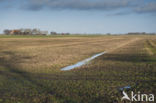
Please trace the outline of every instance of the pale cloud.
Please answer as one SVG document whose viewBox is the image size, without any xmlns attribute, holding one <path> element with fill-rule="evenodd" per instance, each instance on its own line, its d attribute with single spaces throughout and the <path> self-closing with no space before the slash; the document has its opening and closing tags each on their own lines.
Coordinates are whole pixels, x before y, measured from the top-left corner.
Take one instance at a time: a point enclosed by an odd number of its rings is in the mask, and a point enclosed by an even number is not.
<svg viewBox="0 0 156 103">
<path fill-rule="evenodd" d="M 149 3 L 135 9 L 137 11 L 135 12 L 142 13 L 152 13 L 150 12 L 156 13 L 156 2 L 151 2 Z"/>
</svg>

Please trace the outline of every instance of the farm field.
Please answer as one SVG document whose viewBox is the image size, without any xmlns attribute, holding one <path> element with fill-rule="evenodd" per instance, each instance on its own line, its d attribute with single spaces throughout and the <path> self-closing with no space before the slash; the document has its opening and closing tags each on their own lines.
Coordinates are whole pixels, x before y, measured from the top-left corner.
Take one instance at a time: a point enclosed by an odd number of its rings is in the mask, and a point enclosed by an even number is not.
<svg viewBox="0 0 156 103">
<path fill-rule="evenodd" d="M 121 100 L 122 95 L 118 89 L 125 86 L 131 86 L 130 90 L 136 91 L 140 91 L 144 93 L 151 93 L 155 94 L 156 80 L 156 36 L 152 35 L 123 35 L 118 36 L 63 36 L 49 37 L 13 36 L 0 36 L 0 103 L 122 103 Z M 105 52 L 103 51 L 107 51 L 107 53 L 103 55 L 98 57 L 84 66 L 68 71 L 61 71 L 61 68 L 74 64 L 91 56 L 98 53 Z"/>
</svg>

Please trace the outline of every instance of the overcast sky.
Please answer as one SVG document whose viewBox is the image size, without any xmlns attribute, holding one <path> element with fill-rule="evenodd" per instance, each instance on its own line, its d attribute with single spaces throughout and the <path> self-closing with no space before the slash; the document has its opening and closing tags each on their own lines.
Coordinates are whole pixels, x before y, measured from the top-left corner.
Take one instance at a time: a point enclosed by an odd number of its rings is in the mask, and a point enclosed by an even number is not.
<svg viewBox="0 0 156 103">
<path fill-rule="evenodd" d="M 82 33 L 116 33 L 139 32 L 156 32 L 156 0 L 0 0 L 0 32 L 1 32 L 5 29 L 31 28 L 39 28 L 42 30 L 54 31 L 59 32 Z"/>
</svg>

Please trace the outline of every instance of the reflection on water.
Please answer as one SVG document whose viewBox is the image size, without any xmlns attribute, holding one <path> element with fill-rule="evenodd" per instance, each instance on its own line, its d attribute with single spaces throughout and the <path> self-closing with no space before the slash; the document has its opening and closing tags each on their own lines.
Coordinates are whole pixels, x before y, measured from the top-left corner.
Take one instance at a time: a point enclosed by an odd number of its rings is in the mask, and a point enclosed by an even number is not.
<svg viewBox="0 0 156 103">
<path fill-rule="evenodd" d="M 77 63 L 73 65 L 68 66 L 61 69 L 63 71 L 70 70 L 81 66 L 94 59 L 97 57 L 102 55 L 106 53 L 106 51 L 101 53 L 96 54 L 91 57 Z"/>
<path fill-rule="evenodd" d="M 129 85 L 127 86 L 126 86 L 119 88 L 120 91 L 127 90 L 127 89 L 131 89 L 131 86 Z"/>
</svg>

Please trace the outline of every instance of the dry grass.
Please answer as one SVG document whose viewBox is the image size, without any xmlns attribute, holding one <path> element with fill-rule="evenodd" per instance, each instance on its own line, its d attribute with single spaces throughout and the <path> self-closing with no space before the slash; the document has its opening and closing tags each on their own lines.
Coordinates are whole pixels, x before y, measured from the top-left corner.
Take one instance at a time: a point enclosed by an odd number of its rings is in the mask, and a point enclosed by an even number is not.
<svg viewBox="0 0 156 103">
<path fill-rule="evenodd" d="M 44 72 L 48 73 L 49 72 L 60 71 L 60 68 L 75 63 L 88 57 L 99 52 L 106 51 L 110 51 L 116 49 L 125 45 L 131 42 L 133 42 L 140 39 L 140 38 L 133 36 L 128 37 L 128 36 L 103 36 L 99 37 L 81 37 L 53 38 L 1 38 L 0 45 L 0 59 L 3 59 L 4 62 L 9 62 L 10 66 L 29 72 Z"/>
</svg>

